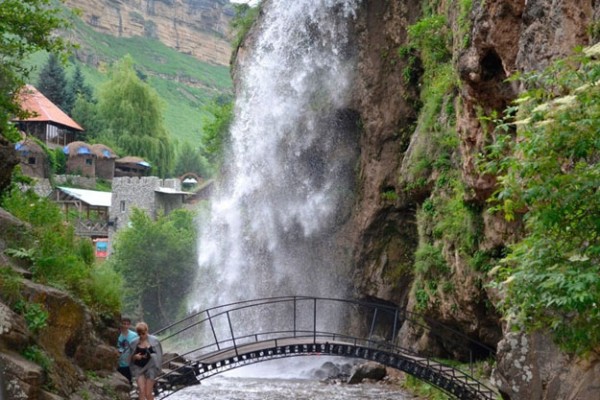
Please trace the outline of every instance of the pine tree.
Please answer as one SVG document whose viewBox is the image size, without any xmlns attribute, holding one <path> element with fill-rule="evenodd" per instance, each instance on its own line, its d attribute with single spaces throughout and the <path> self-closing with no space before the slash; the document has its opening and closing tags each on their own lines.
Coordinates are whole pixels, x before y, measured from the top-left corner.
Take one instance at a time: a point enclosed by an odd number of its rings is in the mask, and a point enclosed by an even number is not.
<svg viewBox="0 0 600 400">
<path fill-rule="evenodd" d="M 85 83 L 85 79 L 82 73 L 80 65 L 76 64 L 71 81 L 67 88 L 66 99 L 66 105 L 64 111 L 71 115 L 72 115 L 73 106 L 80 95 L 85 101 L 89 103 L 93 102 L 93 93 L 92 88 Z"/>
<path fill-rule="evenodd" d="M 37 87 L 40 92 L 44 94 L 47 98 L 64 111 L 65 111 L 69 105 L 67 90 L 67 81 L 65 71 L 58 58 L 55 54 L 51 53 L 46 64 L 41 70 L 39 80 Z"/>
</svg>

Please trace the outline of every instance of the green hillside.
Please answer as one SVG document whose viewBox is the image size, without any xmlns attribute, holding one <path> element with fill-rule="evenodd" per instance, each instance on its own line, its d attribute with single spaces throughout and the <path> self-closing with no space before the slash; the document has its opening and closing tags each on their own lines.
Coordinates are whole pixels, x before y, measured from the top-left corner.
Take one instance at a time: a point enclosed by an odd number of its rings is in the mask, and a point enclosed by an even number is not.
<svg viewBox="0 0 600 400">
<path fill-rule="evenodd" d="M 157 92 L 164 102 L 164 114 L 166 126 L 174 139 L 196 142 L 201 131 L 205 105 L 213 98 L 232 95 L 232 83 L 228 67 L 209 64 L 170 48 L 154 39 L 144 37 L 122 38 L 96 32 L 75 16 L 73 22 L 73 31 L 67 34 L 79 44 L 76 52 L 86 58 L 84 64 L 72 56 L 72 61 L 80 65 L 86 79 L 86 83 L 93 87 L 95 92 L 102 83 L 107 80 L 110 64 L 128 54 L 134 59 L 138 71 Z M 47 54 L 36 54 L 31 61 L 38 68 L 32 75 L 32 84 L 37 83 L 39 70 L 46 62 Z M 72 63 L 65 69 L 69 78 L 74 67 Z"/>
</svg>

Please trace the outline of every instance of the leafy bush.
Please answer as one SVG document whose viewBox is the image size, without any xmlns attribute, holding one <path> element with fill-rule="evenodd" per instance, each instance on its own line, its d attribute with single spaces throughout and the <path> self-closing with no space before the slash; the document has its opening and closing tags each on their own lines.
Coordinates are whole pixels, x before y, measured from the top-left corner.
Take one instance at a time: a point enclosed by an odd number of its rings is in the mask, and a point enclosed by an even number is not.
<svg viewBox="0 0 600 400">
<path fill-rule="evenodd" d="M 488 166 L 499 173 L 499 188 L 494 197 L 495 203 L 493 211 L 502 213 L 509 221 L 523 215 L 526 228 L 525 237 L 510 247 L 509 253 L 494 271 L 498 286 L 506 292 L 502 306 L 505 315 L 511 316 L 522 326 L 529 329 L 549 329 L 565 350 L 584 353 L 600 345 L 600 207 L 600 142 L 598 132 L 600 124 L 600 64 L 582 52 L 572 58 L 559 61 L 545 70 L 518 77 L 528 88 L 511 111 L 517 110 L 516 119 L 511 115 L 500 122 L 496 134 L 498 139 L 490 150 Z M 502 149 L 493 146 L 502 143 Z"/>
<path fill-rule="evenodd" d="M 259 14 L 259 7 L 252 7 L 245 3 L 243 4 L 233 4 L 235 9 L 235 15 L 231 23 L 231 27 L 232 27 L 235 33 L 235 38 L 232 44 L 233 48 L 237 48 L 241 43 L 248 32 L 254 23 Z"/>
<path fill-rule="evenodd" d="M 49 315 L 47 311 L 38 303 L 32 303 L 21 300 L 15 306 L 16 311 L 22 314 L 26 322 L 28 329 L 34 334 L 39 332 L 39 331 L 47 326 Z"/>
<path fill-rule="evenodd" d="M 71 225 L 65 222 L 58 206 L 49 200 L 40 198 L 32 192 L 22 192 L 17 189 L 13 189 L 3 197 L 1 203 L 4 208 L 18 218 L 31 224 L 32 241 L 36 244 L 31 247 L 6 250 L 11 254 L 29 260 L 34 280 L 59 288 L 67 290 L 93 308 L 105 312 L 109 310 L 113 312 L 119 311 L 118 302 L 111 296 L 97 298 L 93 295 L 98 292 L 94 266 L 95 260 L 93 246 L 89 239 L 75 237 L 74 229 Z M 107 287 L 103 289 L 105 294 L 120 290 L 119 279 L 104 280 Z"/>
<path fill-rule="evenodd" d="M 7 304 L 12 305 L 16 304 L 22 297 L 21 293 L 22 283 L 22 277 L 17 273 L 9 267 L 0 267 L 0 296 Z"/>
<path fill-rule="evenodd" d="M 24 349 L 22 353 L 23 357 L 41 366 L 44 371 L 47 372 L 51 369 L 53 364 L 53 360 L 45 353 L 43 349 L 35 345 L 33 345 Z"/>
</svg>

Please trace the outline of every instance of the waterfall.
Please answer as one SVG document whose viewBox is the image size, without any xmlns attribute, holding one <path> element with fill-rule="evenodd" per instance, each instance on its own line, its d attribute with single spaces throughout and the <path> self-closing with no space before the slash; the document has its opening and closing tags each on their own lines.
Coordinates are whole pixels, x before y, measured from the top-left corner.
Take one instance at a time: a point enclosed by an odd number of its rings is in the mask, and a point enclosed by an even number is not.
<svg viewBox="0 0 600 400">
<path fill-rule="evenodd" d="M 264 11 L 247 56 L 240 68 L 234 120 L 230 129 L 231 147 L 225 159 L 225 172 L 212 199 L 208 215 L 200 221 L 199 268 L 196 288 L 197 296 L 191 300 L 191 308 L 199 309 L 244 299 L 298 294 L 341 298 L 347 294 L 351 278 L 351 252 L 342 228 L 349 215 L 353 200 L 355 173 L 358 156 L 358 117 L 349 108 L 348 99 L 357 58 L 348 29 L 360 0 L 274 0 L 265 2 Z"/>
</svg>

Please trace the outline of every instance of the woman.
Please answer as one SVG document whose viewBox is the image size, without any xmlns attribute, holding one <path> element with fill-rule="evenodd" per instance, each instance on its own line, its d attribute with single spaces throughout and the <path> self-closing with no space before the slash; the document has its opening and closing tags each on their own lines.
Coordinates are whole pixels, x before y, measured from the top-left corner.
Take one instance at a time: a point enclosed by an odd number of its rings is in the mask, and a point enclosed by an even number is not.
<svg viewBox="0 0 600 400">
<path fill-rule="evenodd" d="M 137 383 L 139 395 L 139 400 L 154 400 L 153 388 L 157 377 L 161 373 L 162 359 L 162 346 L 158 339 L 148 333 L 148 327 L 146 323 L 141 322 L 136 325 L 136 331 L 139 337 L 130 343 L 130 366 L 131 372 Z"/>
</svg>

